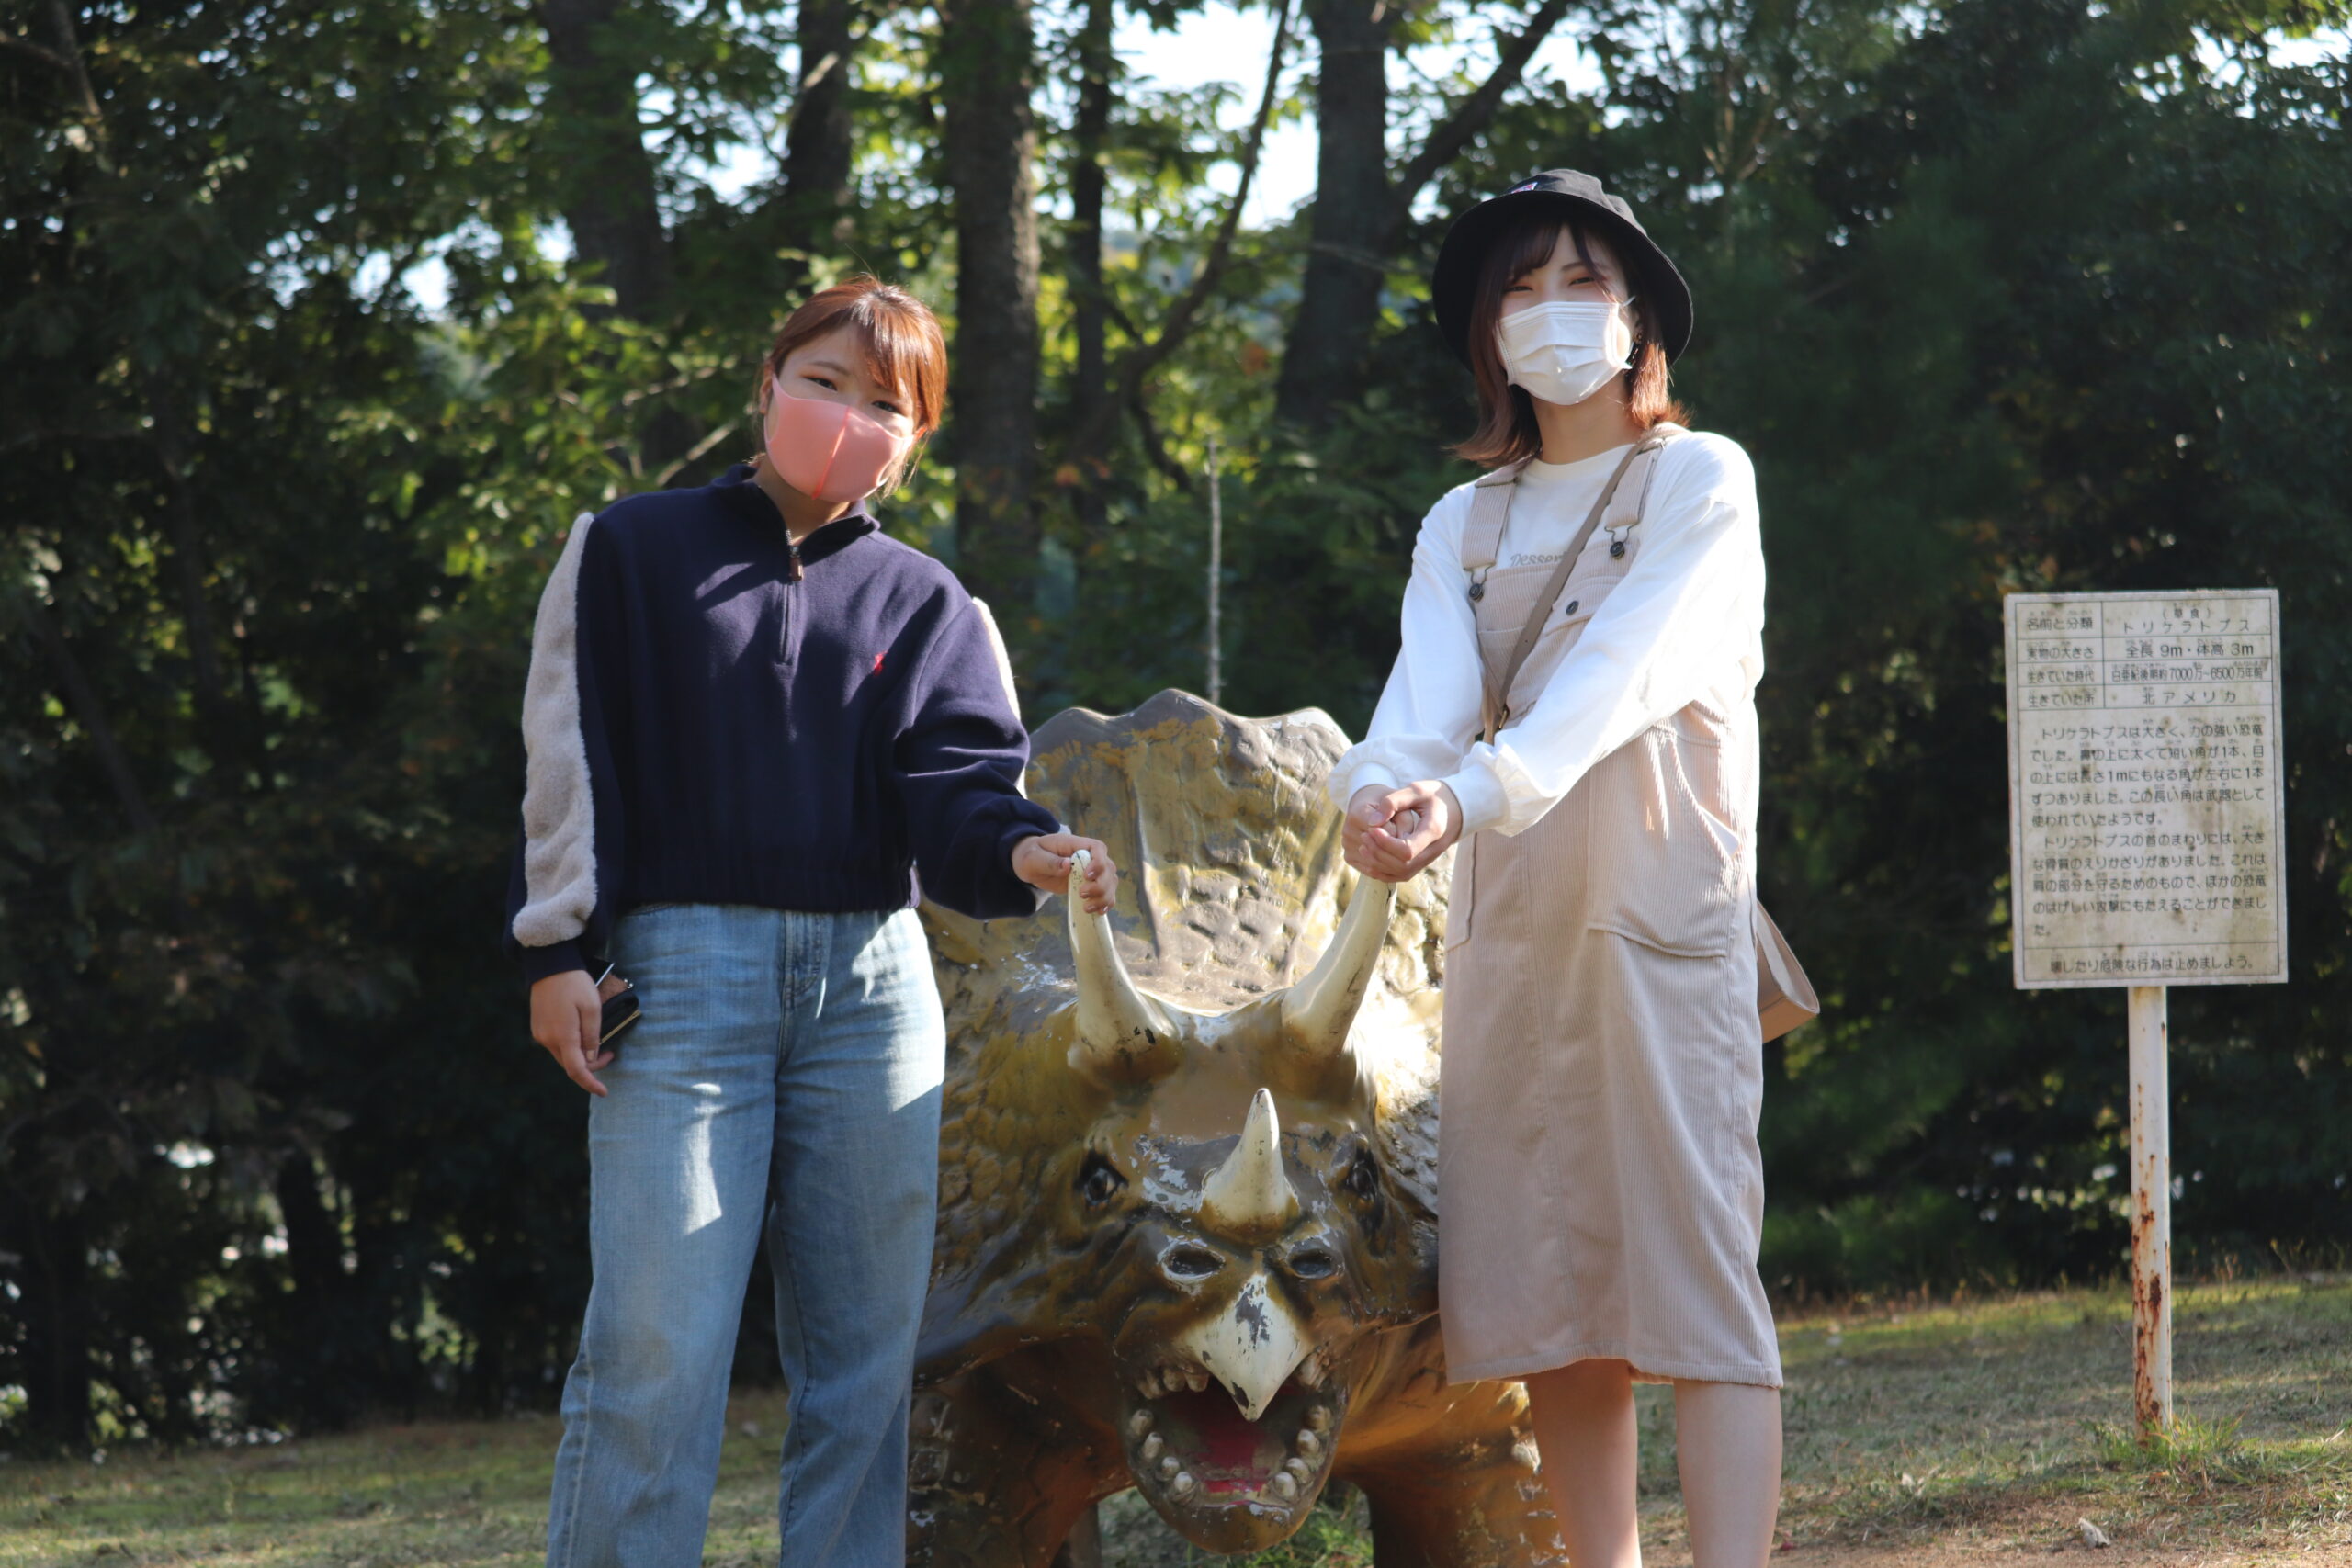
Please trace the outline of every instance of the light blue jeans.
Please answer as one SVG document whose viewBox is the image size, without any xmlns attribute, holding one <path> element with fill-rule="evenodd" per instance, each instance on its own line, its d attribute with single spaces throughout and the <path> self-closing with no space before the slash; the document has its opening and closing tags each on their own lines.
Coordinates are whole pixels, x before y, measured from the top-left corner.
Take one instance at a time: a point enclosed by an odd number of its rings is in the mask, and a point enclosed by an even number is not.
<svg viewBox="0 0 2352 1568">
<path fill-rule="evenodd" d="M 769 1240 L 780 1356 L 790 1389 L 779 1498 L 782 1562 L 793 1568 L 900 1568 L 904 1556 L 908 1422 L 912 1361 L 933 1241 L 944 1029 L 925 941 L 914 913 L 816 914 L 734 906 L 671 905 L 636 910 L 619 920 L 612 956 L 639 990 L 643 1013 L 602 1076 L 610 1096 L 590 1100 L 592 1289 L 579 1352 L 566 1382 L 548 1525 L 548 1568 L 681 1568 L 701 1562 L 743 1292 L 763 1228 Z"/>
</svg>

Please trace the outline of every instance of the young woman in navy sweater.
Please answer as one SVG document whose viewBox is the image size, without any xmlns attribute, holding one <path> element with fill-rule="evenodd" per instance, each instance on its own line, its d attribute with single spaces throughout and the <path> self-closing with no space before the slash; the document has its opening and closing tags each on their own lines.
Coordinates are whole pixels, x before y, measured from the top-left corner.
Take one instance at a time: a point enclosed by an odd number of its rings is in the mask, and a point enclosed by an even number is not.
<svg viewBox="0 0 2352 1568">
<path fill-rule="evenodd" d="M 906 292 L 864 276 L 820 292 L 789 318 L 766 358 L 759 391 L 765 452 L 704 488 L 634 496 L 575 524 L 539 609 L 524 715 L 529 766 L 506 941 L 531 982 L 531 1032 L 590 1100 L 592 1290 L 579 1352 L 567 1381 L 548 1531 L 549 1568 L 698 1564 L 715 1478 L 741 1302 L 762 1231 L 769 1241 L 780 1354 L 791 1390 L 778 1503 L 784 1562 L 900 1564 L 911 1365 L 933 1235 L 944 1026 L 915 902 L 922 896 L 977 918 L 1033 913 L 1046 892 L 1068 892 L 1073 853 L 1092 852 L 1083 904 L 1106 909 L 1116 878 L 1102 843 L 1070 834 L 1020 793 L 1028 749 L 993 623 L 942 565 L 879 533 L 863 501 L 892 490 L 941 414 L 945 347 L 933 313 Z M 642 1019 L 609 1050 L 598 1045 L 600 959 L 636 985 Z"/>
</svg>

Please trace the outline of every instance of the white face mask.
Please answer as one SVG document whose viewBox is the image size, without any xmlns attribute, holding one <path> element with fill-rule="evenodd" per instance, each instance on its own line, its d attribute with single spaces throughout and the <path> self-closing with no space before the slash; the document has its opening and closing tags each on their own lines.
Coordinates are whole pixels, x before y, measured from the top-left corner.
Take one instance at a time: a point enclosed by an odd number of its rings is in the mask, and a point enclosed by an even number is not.
<svg viewBox="0 0 2352 1568">
<path fill-rule="evenodd" d="M 1576 302 L 1557 301 L 1532 306 L 1499 318 L 1497 343 L 1510 384 L 1523 388 L 1536 400 L 1564 405 L 1577 404 L 1600 390 L 1629 366 L 1634 338 L 1623 304 L 1612 301 Z"/>
</svg>

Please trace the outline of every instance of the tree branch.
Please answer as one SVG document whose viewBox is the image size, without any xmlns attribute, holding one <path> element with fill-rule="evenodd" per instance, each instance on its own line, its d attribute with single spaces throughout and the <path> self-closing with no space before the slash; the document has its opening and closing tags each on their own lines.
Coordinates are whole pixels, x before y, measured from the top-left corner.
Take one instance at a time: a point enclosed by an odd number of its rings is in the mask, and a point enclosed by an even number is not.
<svg viewBox="0 0 2352 1568">
<path fill-rule="evenodd" d="M 700 460 L 740 428 L 742 422 L 739 419 L 725 422 L 707 434 L 684 454 L 661 470 L 655 480 L 657 488 L 667 488 L 673 479 L 691 465 Z"/>
<path fill-rule="evenodd" d="M 37 639 L 49 654 L 71 707 L 96 751 L 100 764 L 134 832 L 142 835 L 154 834 L 159 825 L 145 802 L 129 761 L 104 711 L 96 689 L 61 627 L 55 623 L 47 606 L 28 595 L 23 602 Z"/>
<path fill-rule="evenodd" d="M 1454 106 L 1444 120 L 1431 130 L 1416 155 L 1407 163 L 1392 187 L 1391 231 L 1400 229 L 1418 193 L 1490 122 L 1504 95 L 1519 81 L 1528 62 L 1568 10 L 1569 0 L 1543 0 L 1523 28 L 1502 48 L 1495 69 L 1478 87 Z"/>
<path fill-rule="evenodd" d="M 0 32 L 0 49 L 10 50 L 28 55 L 70 75 L 75 73 L 73 62 L 65 57 L 47 47 L 13 33 Z"/>
<path fill-rule="evenodd" d="M 1138 394 L 1132 401 L 1131 407 L 1148 460 L 1182 491 L 1190 495 L 1193 486 L 1191 475 L 1182 464 L 1176 461 L 1167 449 L 1147 401 Z"/>
<path fill-rule="evenodd" d="M 99 140 L 103 141 L 105 133 L 103 111 L 96 97 L 81 52 L 74 25 L 73 13 L 66 0 L 51 0 L 50 11 L 57 43 L 56 56 L 72 77 L 81 101 L 82 113 Z"/>
<path fill-rule="evenodd" d="M 126 441 L 145 444 L 150 438 L 147 433 L 134 427 L 125 426 L 113 429 L 66 427 L 39 427 L 22 430 L 0 441 L 0 452 L 53 442 L 92 442 Z"/>
<path fill-rule="evenodd" d="M 1200 310 L 1222 281 L 1231 264 L 1233 244 L 1261 159 L 1265 137 L 1279 92 L 1280 78 L 1287 49 L 1293 9 L 1292 0 L 1281 0 L 1261 99 L 1246 142 L 1237 187 L 1206 254 L 1190 286 L 1170 311 L 1158 333 L 1148 342 L 1138 342 L 1121 355 L 1112 373 L 1113 393 L 1091 411 L 1072 444 L 1074 455 L 1092 454 L 1106 446 L 1120 408 L 1139 403 L 1143 381 L 1183 344 L 1196 322 Z"/>
<path fill-rule="evenodd" d="M 723 360 L 683 373 L 667 380 L 633 389 L 620 395 L 617 400 L 620 407 L 627 408 L 695 386 L 716 377 L 745 375 L 757 359 L 752 356 L 735 355 Z"/>
</svg>

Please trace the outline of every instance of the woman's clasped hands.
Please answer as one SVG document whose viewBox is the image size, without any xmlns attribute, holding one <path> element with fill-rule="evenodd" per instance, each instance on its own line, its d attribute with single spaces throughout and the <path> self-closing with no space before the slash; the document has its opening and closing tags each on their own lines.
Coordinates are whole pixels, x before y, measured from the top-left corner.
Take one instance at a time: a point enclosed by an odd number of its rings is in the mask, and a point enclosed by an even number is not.
<svg viewBox="0 0 2352 1568">
<path fill-rule="evenodd" d="M 1463 820 L 1461 807 L 1452 790 L 1442 782 L 1423 781 L 1394 788 L 1370 784 L 1355 791 L 1346 812 L 1342 830 L 1342 850 L 1347 863 L 1363 875 L 1392 883 L 1401 883 L 1425 869 L 1461 837 Z"/>
</svg>

